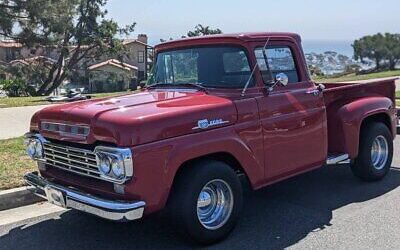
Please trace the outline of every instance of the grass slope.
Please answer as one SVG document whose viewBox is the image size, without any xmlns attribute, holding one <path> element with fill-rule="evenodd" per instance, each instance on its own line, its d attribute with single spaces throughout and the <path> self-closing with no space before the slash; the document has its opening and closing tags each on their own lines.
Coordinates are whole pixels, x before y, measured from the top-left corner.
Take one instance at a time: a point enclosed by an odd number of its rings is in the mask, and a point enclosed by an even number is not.
<svg viewBox="0 0 400 250">
<path fill-rule="evenodd" d="M 36 170 L 36 163 L 27 156 L 25 152 L 25 147 L 23 143 L 24 140 L 22 136 L 14 139 L 0 140 L 0 190 L 3 190 L 22 186 L 24 185 L 23 176 L 26 172 L 32 171 Z"/>
<path fill-rule="evenodd" d="M 344 76 L 331 78 L 329 77 L 315 78 L 314 80 L 318 82 L 340 82 L 351 81 L 364 80 L 368 80 L 377 78 L 396 77 L 400 77 L 400 70 L 395 70 L 391 71 L 387 71 L 362 75 L 350 74 Z"/>
</svg>

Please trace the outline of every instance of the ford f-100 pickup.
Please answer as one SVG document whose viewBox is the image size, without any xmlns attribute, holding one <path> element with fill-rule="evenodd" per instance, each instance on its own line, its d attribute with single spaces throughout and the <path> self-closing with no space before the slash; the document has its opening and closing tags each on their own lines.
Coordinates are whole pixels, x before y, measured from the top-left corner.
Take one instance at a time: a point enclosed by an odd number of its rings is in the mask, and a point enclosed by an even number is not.
<svg viewBox="0 0 400 250">
<path fill-rule="evenodd" d="M 38 162 L 38 171 L 24 175 L 26 182 L 35 187 L 36 193 L 56 205 L 79 210 L 115 221 L 132 221 L 165 208 L 184 233 L 200 243 L 212 243 L 226 237 L 234 227 L 240 215 L 243 201 L 240 177 L 244 175 L 254 190 L 329 164 L 348 164 L 355 176 L 366 181 L 382 180 L 390 168 L 393 154 L 393 143 L 396 133 L 395 84 L 393 79 L 363 84 L 317 84 L 311 80 L 301 46 L 300 36 L 290 33 L 247 33 L 241 34 L 207 36 L 166 42 L 155 47 L 155 63 L 145 87 L 137 93 L 115 97 L 50 106 L 36 113 L 31 120 L 30 131 L 26 136 L 27 153 Z"/>
</svg>

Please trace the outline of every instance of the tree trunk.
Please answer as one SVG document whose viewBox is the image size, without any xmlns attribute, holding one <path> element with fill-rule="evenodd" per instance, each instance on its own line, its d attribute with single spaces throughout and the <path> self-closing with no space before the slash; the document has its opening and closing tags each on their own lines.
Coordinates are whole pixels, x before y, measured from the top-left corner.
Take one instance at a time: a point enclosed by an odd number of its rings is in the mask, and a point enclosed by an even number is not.
<svg viewBox="0 0 400 250">
<path fill-rule="evenodd" d="M 380 62 L 380 58 L 377 58 L 375 59 L 376 63 L 376 70 L 379 70 L 381 67 Z"/>
<path fill-rule="evenodd" d="M 393 61 L 390 61 L 389 64 L 389 70 L 395 70 L 395 65 L 397 64 Z"/>
<path fill-rule="evenodd" d="M 49 73 L 47 78 L 40 87 L 38 91 L 37 90 L 36 95 L 40 96 L 44 94 L 45 91 L 49 85 L 53 80 L 54 78 L 54 74 L 56 71 L 58 67 L 57 64 L 54 64 L 51 69 Z"/>
<path fill-rule="evenodd" d="M 65 72 L 59 72 L 56 77 L 52 83 L 51 87 L 45 92 L 45 95 L 49 95 L 62 84 L 63 81 L 65 80 L 66 76 Z"/>
<path fill-rule="evenodd" d="M 390 62 L 390 70 L 395 70 L 396 68 L 396 66 L 398 62 L 398 60 L 395 59 L 391 60 L 390 60 L 389 64 Z"/>
</svg>

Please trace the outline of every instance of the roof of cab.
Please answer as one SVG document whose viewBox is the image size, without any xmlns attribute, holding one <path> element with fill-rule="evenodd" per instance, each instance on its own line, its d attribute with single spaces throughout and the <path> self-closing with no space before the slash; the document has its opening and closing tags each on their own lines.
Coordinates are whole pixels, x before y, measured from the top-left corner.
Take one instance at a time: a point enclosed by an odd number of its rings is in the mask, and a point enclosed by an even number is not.
<svg viewBox="0 0 400 250">
<path fill-rule="evenodd" d="M 168 41 L 155 46 L 156 50 L 165 47 L 170 47 L 171 45 L 178 44 L 194 42 L 199 41 L 197 42 L 203 41 L 219 39 L 237 39 L 246 42 L 258 40 L 264 40 L 268 38 L 274 38 L 272 37 L 280 38 L 278 37 L 287 38 L 291 38 L 295 40 L 299 43 L 301 42 L 301 36 L 295 33 L 285 32 L 253 32 L 251 33 L 241 33 L 225 34 L 211 35 L 195 37 L 186 38 Z"/>
</svg>

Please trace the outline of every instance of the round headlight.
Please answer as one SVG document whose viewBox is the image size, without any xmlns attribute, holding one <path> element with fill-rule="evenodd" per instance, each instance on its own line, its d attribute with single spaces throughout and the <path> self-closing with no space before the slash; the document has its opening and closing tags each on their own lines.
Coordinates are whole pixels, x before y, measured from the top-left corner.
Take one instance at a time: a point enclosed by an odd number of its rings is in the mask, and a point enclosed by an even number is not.
<svg viewBox="0 0 400 250">
<path fill-rule="evenodd" d="M 117 179 L 119 179 L 123 178 L 125 174 L 124 167 L 122 166 L 122 162 L 120 162 L 117 158 L 113 158 L 111 166 L 112 166 L 112 172 Z"/>
<path fill-rule="evenodd" d="M 111 163 L 110 159 L 106 155 L 102 155 L 100 158 L 99 167 L 100 172 L 105 175 L 106 175 L 110 172 L 111 168 Z"/>
<path fill-rule="evenodd" d="M 35 156 L 36 148 L 36 144 L 35 140 L 31 139 L 30 138 L 27 142 L 26 151 L 29 157 L 34 158 Z"/>
<path fill-rule="evenodd" d="M 42 158 L 43 156 L 43 147 L 41 142 L 36 140 L 35 143 L 35 157 L 38 158 Z"/>
</svg>

